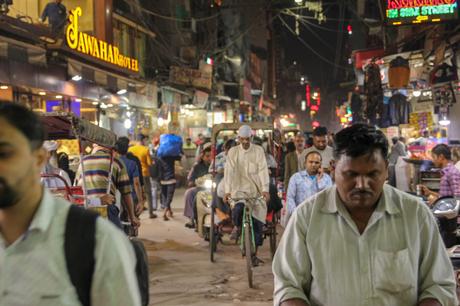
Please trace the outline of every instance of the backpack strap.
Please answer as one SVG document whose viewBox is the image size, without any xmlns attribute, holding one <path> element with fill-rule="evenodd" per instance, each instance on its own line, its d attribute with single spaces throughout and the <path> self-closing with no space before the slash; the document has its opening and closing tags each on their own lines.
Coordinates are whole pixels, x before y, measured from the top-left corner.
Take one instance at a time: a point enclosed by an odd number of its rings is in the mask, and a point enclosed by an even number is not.
<svg viewBox="0 0 460 306">
<path fill-rule="evenodd" d="M 96 213 L 71 204 L 68 214 L 66 222 L 64 246 L 67 270 L 72 283 L 77 292 L 79 299 L 83 306 L 91 306 L 91 291 L 94 268 L 95 268 L 95 246 L 96 220 L 98 216 Z"/>
</svg>

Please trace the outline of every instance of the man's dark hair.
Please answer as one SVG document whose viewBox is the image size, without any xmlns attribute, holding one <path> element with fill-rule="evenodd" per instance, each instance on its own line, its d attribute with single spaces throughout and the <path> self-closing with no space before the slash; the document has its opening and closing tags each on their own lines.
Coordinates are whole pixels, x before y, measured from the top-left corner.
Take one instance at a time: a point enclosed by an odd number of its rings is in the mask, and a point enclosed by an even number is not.
<svg viewBox="0 0 460 306">
<path fill-rule="evenodd" d="M 395 137 L 392 138 L 392 141 L 393 145 L 397 145 L 396 144 L 399 140 L 399 138 L 395 136 Z"/>
<path fill-rule="evenodd" d="M 386 137 L 383 132 L 370 125 L 364 124 L 356 124 L 342 130 L 335 135 L 334 142 L 334 156 L 336 160 L 339 160 L 342 155 L 346 155 L 355 158 L 374 152 L 376 150 L 380 151 L 384 160 L 387 160 L 389 145 Z"/>
<path fill-rule="evenodd" d="M 115 149 L 118 153 L 122 155 L 126 155 L 128 151 L 129 145 L 129 139 L 126 137 L 119 137 L 115 145 Z"/>
<path fill-rule="evenodd" d="M 202 150 L 202 155 L 207 154 L 205 153 L 211 152 L 211 146 L 209 146 L 205 148 Z"/>
<path fill-rule="evenodd" d="M 286 145 L 287 153 L 290 153 L 296 151 L 296 147 L 294 143 L 295 142 L 289 141 Z"/>
<path fill-rule="evenodd" d="M 228 139 L 224 144 L 224 150 L 228 150 L 233 147 L 237 145 L 236 141 L 233 139 Z"/>
<path fill-rule="evenodd" d="M 432 154 L 434 154 L 438 156 L 444 156 L 447 160 L 451 160 L 452 156 L 450 148 L 447 145 L 443 144 L 437 144 L 432 150 Z"/>
<path fill-rule="evenodd" d="M 30 146 L 31 150 L 36 150 L 42 146 L 45 138 L 45 130 L 42 122 L 38 115 L 32 111 L 20 105 L 12 103 L 0 103 L 0 118 L 4 119 L 12 126 L 18 130 L 28 139 Z"/>
<path fill-rule="evenodd" d="M 322 161 L 322 157 L 320 153 L 316 151 L 310 151 L 310 152 L 306 154 L 304 162 L 305 161 L 307 161 L 308 157 L 311 155 L 316 154 L 320 156 L 320 160 Z"/>
<path fill-rule="evenodd" d="M 327 128 L 325 127 L 317 127 L 313 132 L 313 136 L 326 136 L 328 132 Z"/>
<path fill-rule="evenodd" d="M 143 134 L 139 134 L 137 137 L 137 140 L 142 142 L 147 138 L 149 137 Z"/>
</svg>

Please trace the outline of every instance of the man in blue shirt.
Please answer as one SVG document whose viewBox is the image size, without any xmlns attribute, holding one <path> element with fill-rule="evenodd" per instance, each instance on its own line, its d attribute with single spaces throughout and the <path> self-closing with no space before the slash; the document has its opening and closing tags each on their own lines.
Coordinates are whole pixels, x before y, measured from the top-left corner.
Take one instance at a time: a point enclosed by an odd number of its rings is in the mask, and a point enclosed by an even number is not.
<svg viewBox="0 0 460 306">
<path fill-rule="evenodd" d="M 292 177 L 289 182 L 287 197 L 287 206 L 288 214 L 291 215 L 299 205 L 307 199 L 320 191 L 332 186 L 332 179 L 328 174 L 324 173 L 321 167 L 322 159 L 320 154 L 315 151 L 310 151 L 305 158 L 305 170 L 295 173 Z"/>
<path fill-rule="evenodd" d="M 48 3 L 45 8 L 40 18 L 40 21 L 43 22 L 48 18 L 51 27 L 54 34 L 59 34 L 65 26 L 67 19 L 67 14 L 66 7 L 62 4 L 62 0 L 55 0 L 55 1 Z"/>
<path fill-rule="evenodd" d="M 123 162 L 127 170 L 130 182 L 132 189 L 132 197 L 134 206 L 136 213 L 136 215 L 140 215 L 143 209 L 143 195 L 142 191 L 139 176 L 140 178 L 140 170 L 136 162 L 127 157 L 127 155 L 129 144 L 129 139 L 126 137 L 120 137 L 117 141 L 115 148 L 118 154 L 120 154 L 120 158 Z"/>
</svg>

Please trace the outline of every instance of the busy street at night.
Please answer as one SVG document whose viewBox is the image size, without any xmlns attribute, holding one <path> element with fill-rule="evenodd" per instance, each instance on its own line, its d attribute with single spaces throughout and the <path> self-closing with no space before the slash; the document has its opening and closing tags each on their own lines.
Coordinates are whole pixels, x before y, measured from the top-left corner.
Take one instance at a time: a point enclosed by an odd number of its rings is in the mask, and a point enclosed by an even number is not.
<svg viewBox="0 0 460 306">
<path fill-rule="evenodd" d="M 460 306 L 460 0 L 0 0 L 0 306 Z"/>
</svg>

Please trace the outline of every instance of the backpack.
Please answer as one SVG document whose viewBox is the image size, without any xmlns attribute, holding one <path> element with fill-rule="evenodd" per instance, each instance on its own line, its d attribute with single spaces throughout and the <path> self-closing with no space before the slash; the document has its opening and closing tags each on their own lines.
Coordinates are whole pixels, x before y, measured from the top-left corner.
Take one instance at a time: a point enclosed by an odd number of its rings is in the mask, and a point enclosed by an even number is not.
<svg viewBox="0 0 460 306">
<path fill-rule="evenodd" d="M 83 306 L 91 306 L 91 291 L 93 275 L 95 267 L 95 261 L 94 254 L 96 241 L 95 241 L 97 213 L 72 205 L 71 206 L 67 218 L 66 223 L 64 245 L 64 250 L 67 270 L 72 283 L 76 290 L 79 300 Z M 141 241 L 136 239 L 130 239 L 132 245 L 136 255 L 136 274 L 141 295 L 142 306 L 147 306 L 149 303 L 149 285 L 148 260 L 145 249 Z"/>
<path fill-rule="evenodd" d="M 161 161 L 159 158 L 155 157 L 152 158 L 152 163 L 149 167 L 149 171 L 150 177 L 154 180 L 158 181 L 161 180 L 162 172 L 162 168 Z"/>
</svg>

